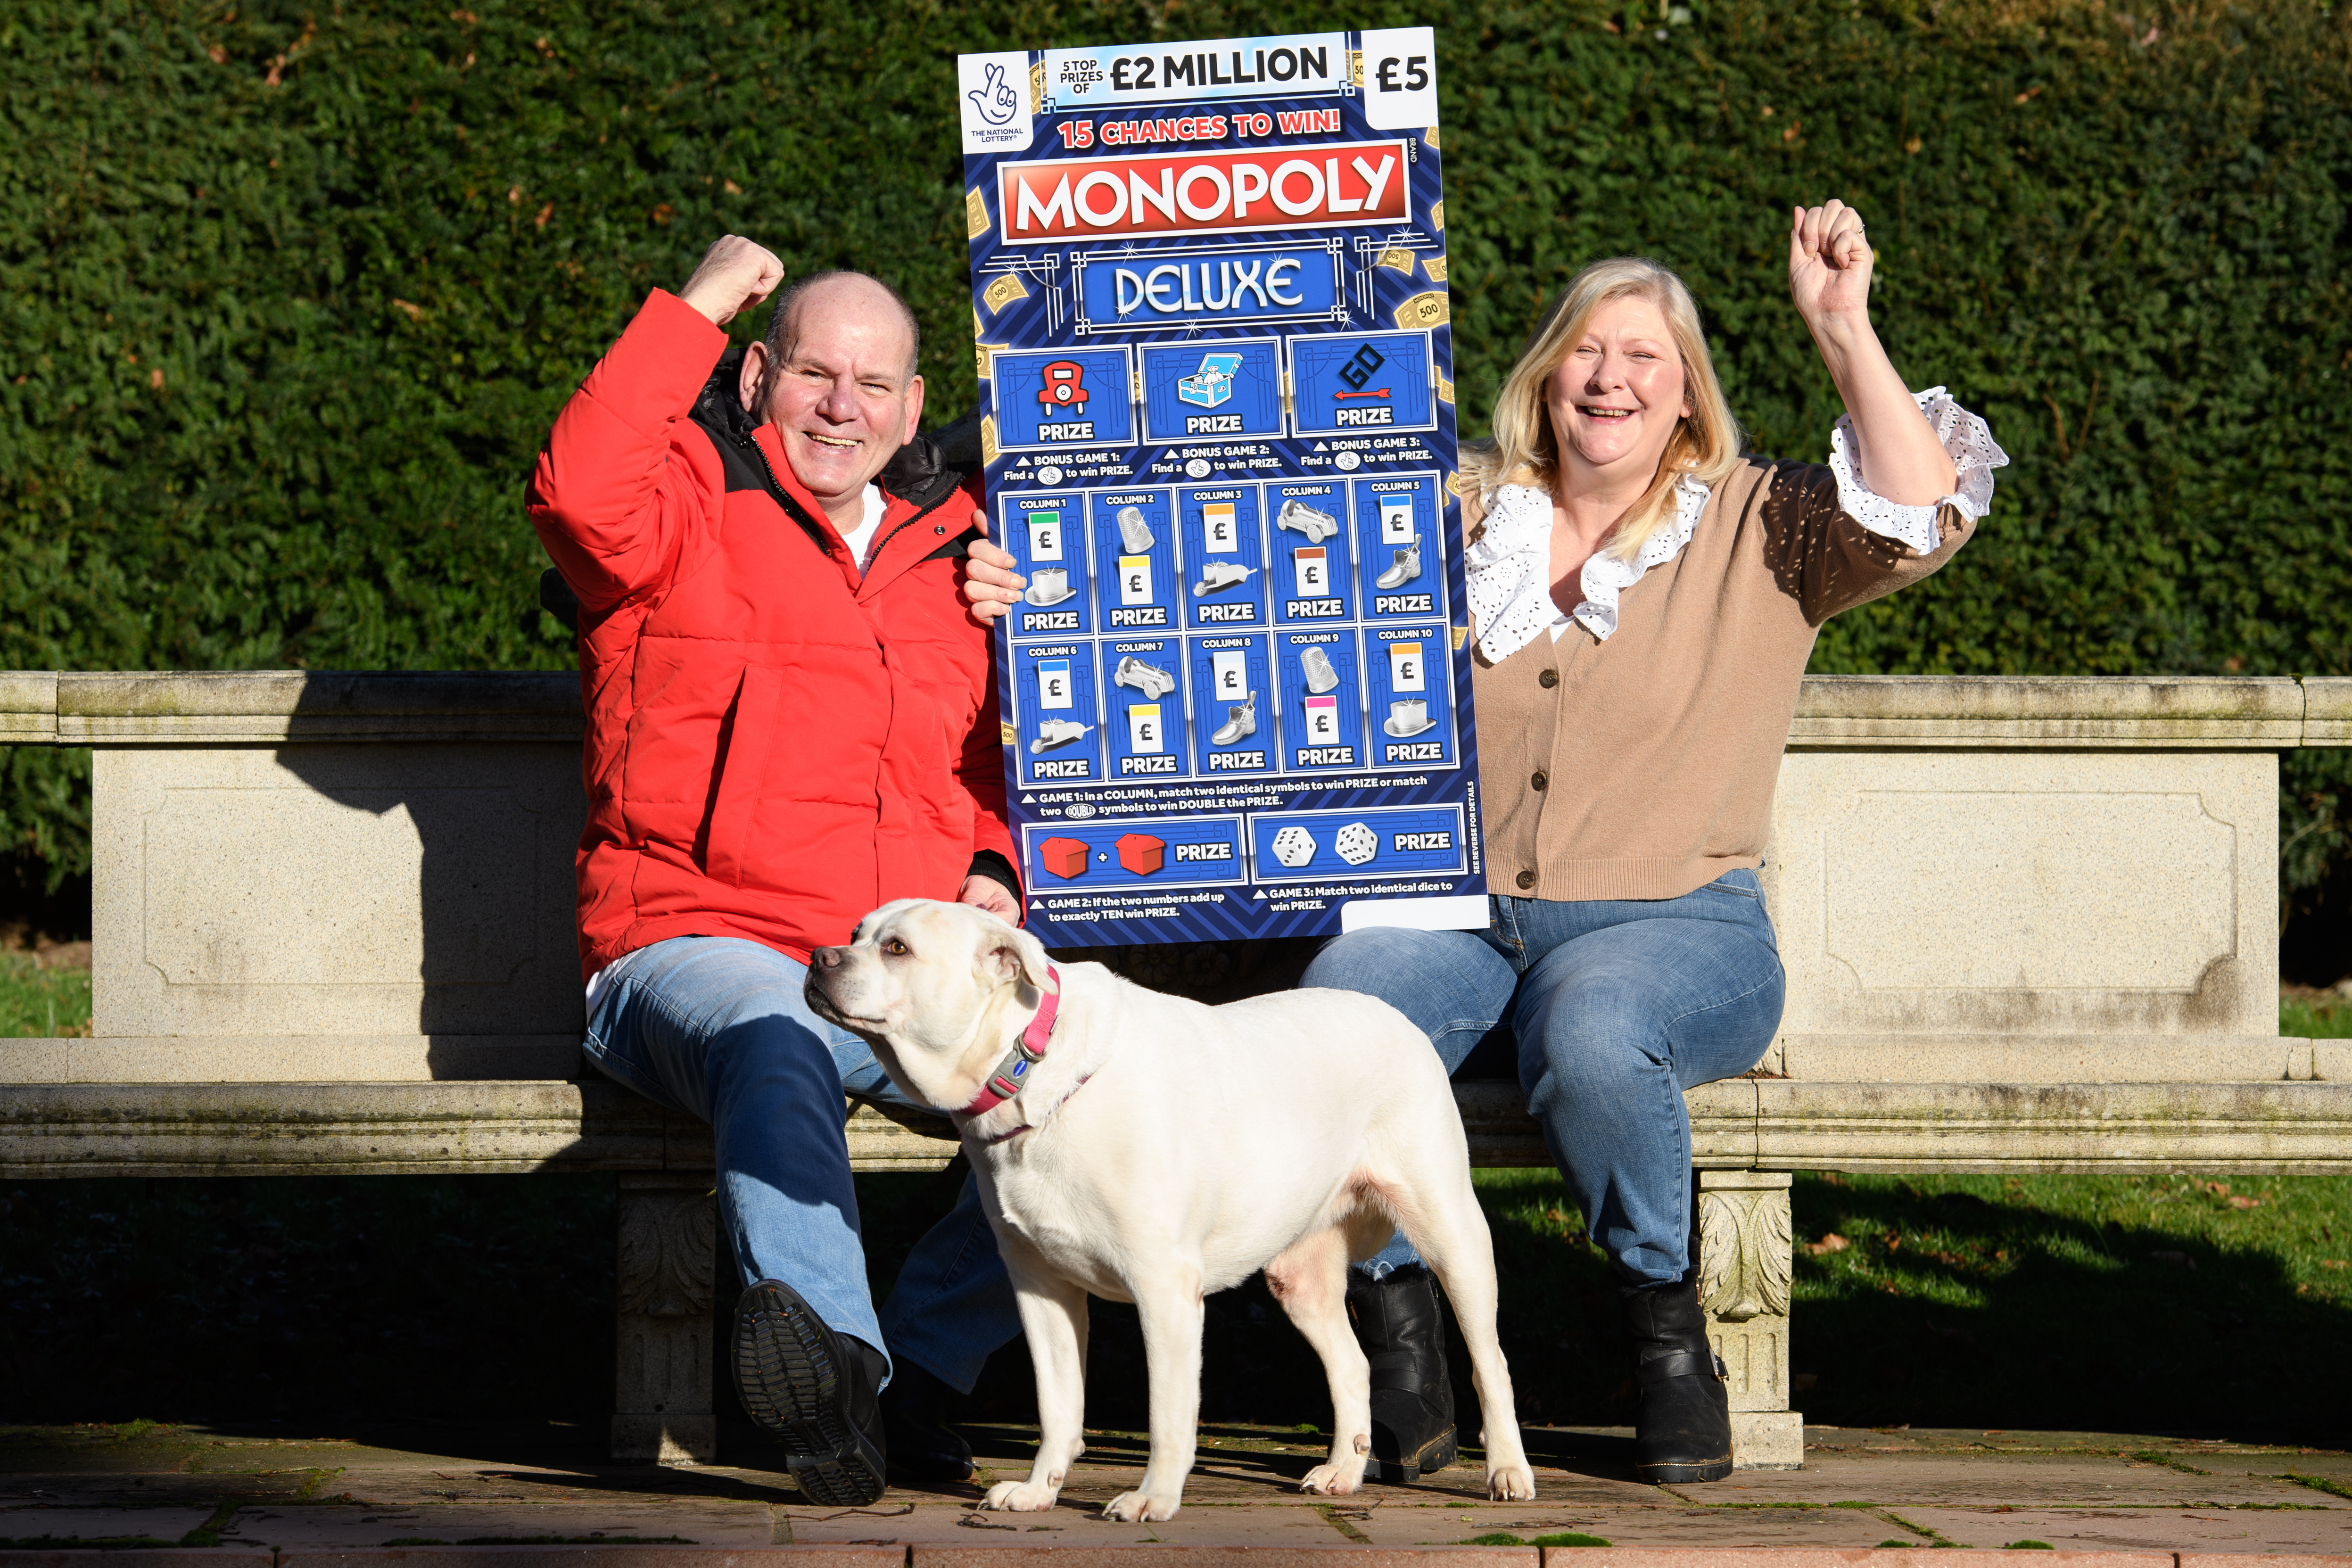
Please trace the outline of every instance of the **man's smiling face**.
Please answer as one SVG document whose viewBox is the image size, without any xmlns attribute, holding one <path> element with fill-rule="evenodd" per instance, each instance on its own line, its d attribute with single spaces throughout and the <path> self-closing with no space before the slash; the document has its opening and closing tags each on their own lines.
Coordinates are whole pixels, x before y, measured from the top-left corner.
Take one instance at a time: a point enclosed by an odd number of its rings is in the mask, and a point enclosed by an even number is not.
<svg viewBox="0 0 2352 1568">
<path fill-rule="evenodd" d="M 777 363 L 770 369 L 767 344 L 753 344 L 746 353 L 741 387 L 747 408 L 765 384 L 764 417 L 775 426 L 786 458 L 796 476 L 840 528 L 854 526 L 862 512 L 862 489 L 887 464 L 919 424 L 923 400 L 923 382 L 914 372 L 915 337 L 898 301 L 868 278 L 844 276 L 819 280 L 793 300 Z"/>
</svg>

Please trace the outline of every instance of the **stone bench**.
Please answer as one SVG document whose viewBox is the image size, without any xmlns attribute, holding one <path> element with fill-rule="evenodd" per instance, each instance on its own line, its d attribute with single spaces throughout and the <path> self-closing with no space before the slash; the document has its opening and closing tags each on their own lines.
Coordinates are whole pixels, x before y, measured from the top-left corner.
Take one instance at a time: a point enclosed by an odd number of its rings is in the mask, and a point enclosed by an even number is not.
<svg viewBox="0 0 2352 1568">
<path fill-rule="evenodd" d="M 615 1172 L 620 1189 L 616 1457 L 680 1462 L 716 1456 L 709 1345 L 715 1245 L 709 1131 L 583 1073 L 570 861 L 582 818 L 577 683 L 567 674 L 58 674 L 0 673 L 0 742 L 93 749 L 93 1037 L 0 1041 L 0 1176 Z M 2277 1037 L 2277 752 L 2352 742 L 2352 680 L 1811 678 L 1807 679 L 1781 774 L 1766 885 L 1790 984 L 1782 1030 L 1758 1075 L 1692 1092 L 1705 1297 L 1733 1380 L 1738 1462 L 1780 1468 L 1801 1459 L 1801 1418 L 1787 1407 L 1791 1172 L 2137 1171 L 2316 1172 L 2352 1166 L 2352 1043 Z M 940 1169 L 955 1152 L 944 1121 L 859 1109 L 849 1121 L 852 1158 L 862 1171 Z M 1513 1085 L 1465 1081 L 1456 1094 L 1479 1165 L 1549 1163 Z"/>
</svg>

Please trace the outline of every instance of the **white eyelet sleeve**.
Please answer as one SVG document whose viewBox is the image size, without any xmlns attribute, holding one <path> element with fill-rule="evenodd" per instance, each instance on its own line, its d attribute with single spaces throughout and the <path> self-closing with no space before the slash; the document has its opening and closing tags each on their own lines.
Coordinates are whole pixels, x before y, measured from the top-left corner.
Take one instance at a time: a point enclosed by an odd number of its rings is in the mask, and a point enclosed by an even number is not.
<svg viewBox="0 0 2352 1568">
<path fill-rule="evenodd" d="M 1840 510 L 1870 532 L 1902 543 L 1922 556 L 1936 554 L 1944 542 L 1937 519 L 1943 506 L 1951 505 L 1974 523 L 1988 512 L 1994 488 L 1993 469 L 2009 464 L 2007 456 L 1995 443 L 1984 420 L 1958 405 L 1941 385 L 1915 395 L 1917 405 L 1958 471 L 1957 489 L 1932 504 L 1913 506 L 1890 501 L 1868 489 L 1860 473 L 1859 437 L 1850 416 L 1840 416 L 1832 435 L 1830 466 L 1836 481 Z"/>
</svg>

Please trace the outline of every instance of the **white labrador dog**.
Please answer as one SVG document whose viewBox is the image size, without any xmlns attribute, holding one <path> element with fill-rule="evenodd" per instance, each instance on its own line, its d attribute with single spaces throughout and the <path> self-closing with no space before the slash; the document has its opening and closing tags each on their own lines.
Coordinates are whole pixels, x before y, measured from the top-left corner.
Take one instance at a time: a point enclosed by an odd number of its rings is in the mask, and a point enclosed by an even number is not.
<svg viewBox="0 0 2352 1568">
<path fill-rule="evenodd" d="M 1301 990 L 1215 1008 L 1140 989 L 1093 963 L 1054 967 L 1036 938 L 972 907 L 910 899 L 887 904 L 863 920 L 850 946 L 815 951 L 805 993 L 814 1010 L 871 1042 L 891 1079 L 916 1100 L 953 1110 L 1018 1300 L 1036 1375 L 1042 1440 L 1028 1479 L 992 1487 L 988 1509 L 1049 1510 L 1082 1446 L 1087 1294 L 1137 1304 L 1150 1377 L 1150 1458 L 1140 1487 L 1107 1504 L 1105 1516 L 1128 1521 L 1171 1518 L 1195 1456 L 1204 1297 L 1259 1271 L 1324 1364 L 1335 1409 L 1328 1460 L 1307 1475 L 1305 1490 L 1338 1495 L 1359 1486 L 1370 1445 L 1370 1370 L 1345 1315 L 1346 1270 L 1402 1228 L 1445 1288 L 1469 1351 L 1484 1425 L 1488 1494 L 1505 1500 L 1535 1496 L 1496 1331 L 1496 1282 L 1489 1233 L 1471 1186 L 1466 1143 L 1444 1071 L 1423 1035 L 1384 1002 L 1348 992 Z"/>
</svg>

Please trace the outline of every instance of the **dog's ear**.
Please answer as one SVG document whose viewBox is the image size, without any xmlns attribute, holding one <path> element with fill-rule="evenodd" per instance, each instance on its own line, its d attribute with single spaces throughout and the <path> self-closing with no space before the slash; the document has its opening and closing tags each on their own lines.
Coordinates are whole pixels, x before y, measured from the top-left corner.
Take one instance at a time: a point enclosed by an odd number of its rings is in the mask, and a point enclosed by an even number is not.
<svg viewBox="0 0 2352 1568">
<path fill-rule="evenodd" d="M 1046 953 L 1040 941 L 1030 933 L 992 918 L 982 937 L 975 968 L 997 984 L 1018 981 L 1040 991 L 1048 989 Z"/>
</svg>

